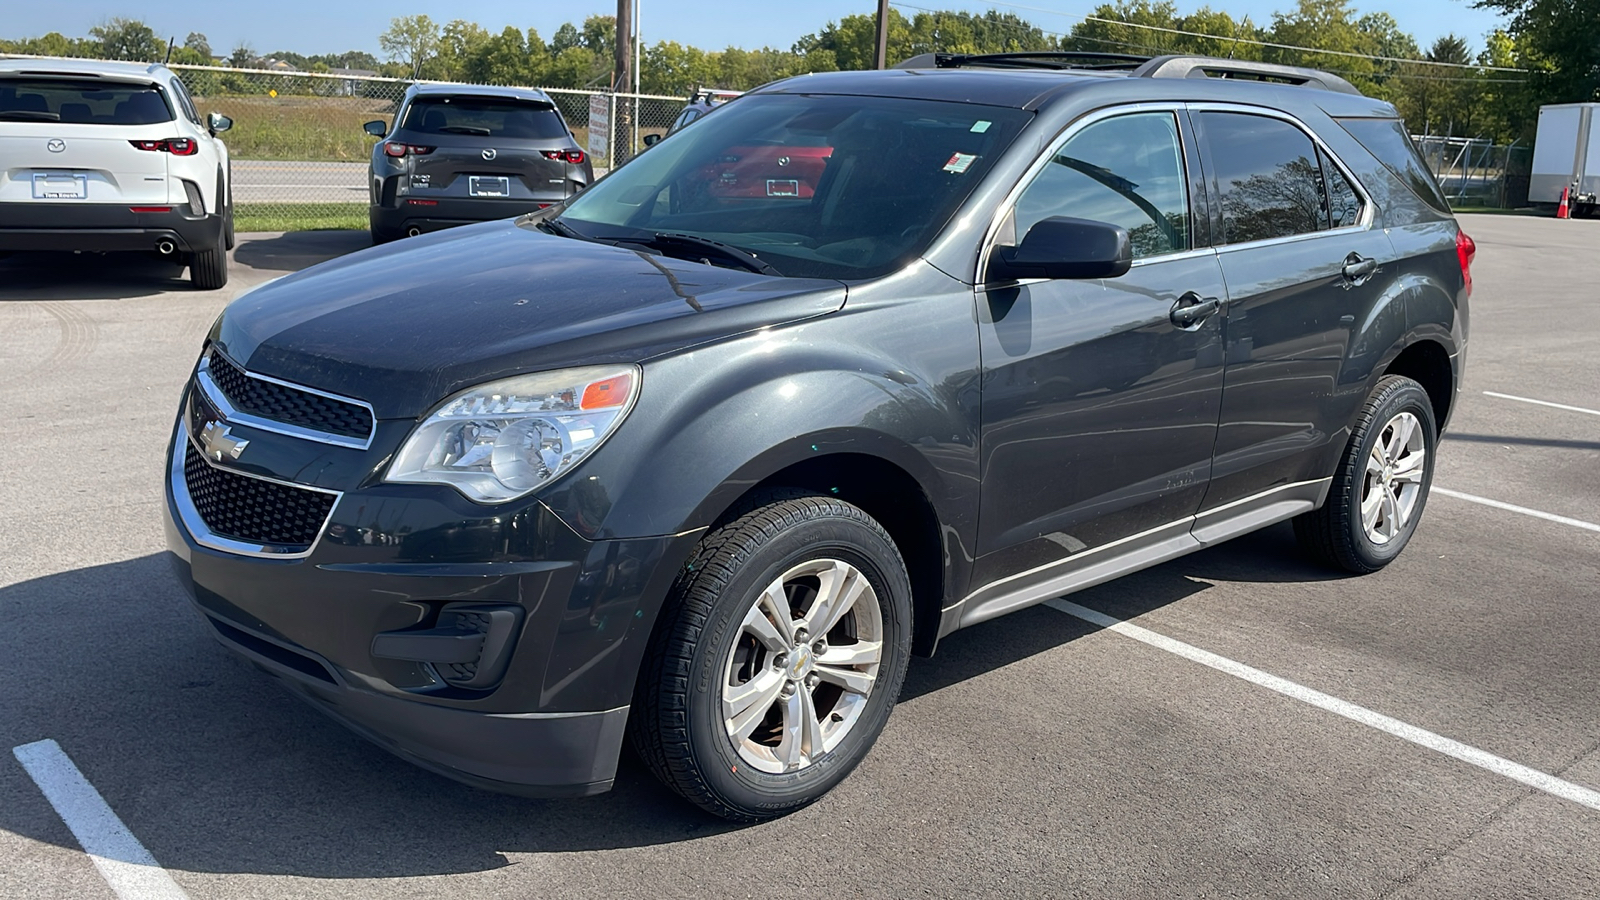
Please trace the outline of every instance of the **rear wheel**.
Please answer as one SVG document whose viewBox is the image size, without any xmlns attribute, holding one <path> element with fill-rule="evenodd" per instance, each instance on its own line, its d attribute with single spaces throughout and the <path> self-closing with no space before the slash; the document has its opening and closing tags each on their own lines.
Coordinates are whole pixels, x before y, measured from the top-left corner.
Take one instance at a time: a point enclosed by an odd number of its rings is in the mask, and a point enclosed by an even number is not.
<svg viewBox="0 0 1600 900">
<path fill-rule="evenodd" d="M 228 280 L 228 260 L 226 251 L 219 246 L 195 252 L 189 259 L 190 278 L 192 286 L 200 290 L 215 290 L 224 287 Z"/>
<path fill-rule="evenodd" d="M 633 744 L 657 777 L 703 809 L 734 821 L 753 822 L 782 815 L 815 801 L 848 775 L 865 756 L 883 728 L 903 682 L 909 658 L 912 613 L 909 581 L 898 549 L 879 524 L 859 508 L 832 498 L 805 496 L 769 503 L 708 534 L 684 570 L 646 657 L 629 724 Z"/>
<path fill-rule="evenodd" d="M 1318 561 L 1362 575 L 1377 571 L 1395 559 L 1405 547 L 1420 521 L 1431 484 L 1437 440 L 1437 430 L 1430 398 L 1420 384 L 1403 376 L 1388 376 L 1380 380 L 1359 415 L 1323 508 L 1294 518 L 1295 533 L 1302 546 Z"/>
</svg>

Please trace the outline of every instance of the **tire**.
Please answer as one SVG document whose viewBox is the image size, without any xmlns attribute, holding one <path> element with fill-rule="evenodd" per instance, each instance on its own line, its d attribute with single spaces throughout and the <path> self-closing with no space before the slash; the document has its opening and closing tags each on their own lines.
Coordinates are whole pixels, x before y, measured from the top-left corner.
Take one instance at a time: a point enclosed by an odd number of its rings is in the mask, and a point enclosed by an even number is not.
<svg viewBox="0 0 1600 900">
<path fill-rule="evenodd" d="M 909 660 L 912 625 L 911 590 L 901 555 L 885 529 L 858 507 L 826 496 L 790 495 L 751 510 L 705 536 L 680 575 L 643 663 L 628 728 L 633 746 L 657 777 L 700 808 L 732 821 L 753 822 L 784 815 L 814 802 L 846 777 L 865 756 L 884 727 L 902 685 Z M 806 624 L 826 628 L 820 596 L 851 600 L 822 636 L 793 633 Z"/>
<path fill-rule="evenodd" d="M 1375 572 L 1392 562 L 1405 548 L 1422 517 L 1431 483 L 1437 450 L 1438 432 L 1430 397 L 1417 381 L 1399 376 L 1386 376 L 1377 383 L 1357 418 L 1324 507 L 1293 519 L 1295 534 L 1302 547 L 1318 562 L 1361 575 Z"/>
<path fill-rule="evenodd" d="M 201 290 L 215 290 L 224 287 L 228 280 L 228 259 L 226 251 L 219 247 L 194 252 L 189 259 L 190 279 L 194 288 Z"/>
<path fill-rule="evenodd" d="M 236 247 L 234 216 L 234 210 L 230 197 L 230 202 L 225 212 L 224 227 L 224 241 L 223 245 L 225 250 L 230 251 Z"/>
<path fill-rule="evenodd" d="M 375 246 L 385 244 L 397 240 L 401 235 L 397 232 L 393 232 L 383 229 L 379 224 L 375 216 L 369 216 L 369 229 L 373 245 Z"/>
</svg>

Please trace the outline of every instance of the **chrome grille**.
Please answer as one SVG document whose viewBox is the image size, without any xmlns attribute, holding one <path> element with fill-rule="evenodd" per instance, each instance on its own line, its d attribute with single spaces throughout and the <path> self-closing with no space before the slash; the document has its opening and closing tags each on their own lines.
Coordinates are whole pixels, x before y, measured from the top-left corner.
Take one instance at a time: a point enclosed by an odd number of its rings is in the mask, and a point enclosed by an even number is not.
<svg viewBox="0 0 1600 900">
<path fill-rule="evenodd" d="M 208 354 L 207 373 L 228 402 L 239 412 L 303 429 L 362 440 L 369 439 L 373 429 L 372 412 L 364 406 L 296 388 L 250 375 L 217 351 Z"/>
<path fill-rule="evenodd" d="M 203 523 L 214 535 L 242 542 L 278 545 L 286 548 L 307 549 L 315 542 L 337 499 L 336 494 L 299 488 L 232 473 L 208 464 L 190 442 L 184 439 L 185 451 L 183 474 L 189 498 Z"/>
</svg>

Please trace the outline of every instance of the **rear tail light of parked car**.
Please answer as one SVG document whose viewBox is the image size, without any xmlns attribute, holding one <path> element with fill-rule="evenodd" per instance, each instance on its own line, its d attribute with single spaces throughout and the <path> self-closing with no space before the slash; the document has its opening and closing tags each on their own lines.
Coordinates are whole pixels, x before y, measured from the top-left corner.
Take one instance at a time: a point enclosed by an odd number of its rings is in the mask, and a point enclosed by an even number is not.
<svg viewBox="0 0 1600 900">
<path fill-rule="evenodd" d="M 581 164 L 585 161 L 586 157 L 583 151 L 579 150 L 545 150 L 540 152 L 547 159 L 563 161 L 572 164 Z"/>
<path fill-rule="evenodd" d="M 1475 256 L 1476 250 L 1475 242 L 1463 231 L 1458 231 L 1456 242 L 1456 247 L 1466 290 L 1469 296 L 1472 292 L 1473 284 L 1470 268 Z"/>
<path fill-rule="evenodd" d="M 194 140 L 187 138 L 173 138 L 162 140 L 130 140 L 129 143 L 137 149 L 154 152 L 166 152 L 178 156 L 188 156 L 195 155 L 198 151 L 198 145 Z"/>
<path fill-rule="evenodd" d="M 392 142 L 388 142 L 383 145 L 385 154 L 393 158 L 402 158 L 408 155 L 427 155 L 433 153 L 436 147 L 414 145 Z"/>
</svg>

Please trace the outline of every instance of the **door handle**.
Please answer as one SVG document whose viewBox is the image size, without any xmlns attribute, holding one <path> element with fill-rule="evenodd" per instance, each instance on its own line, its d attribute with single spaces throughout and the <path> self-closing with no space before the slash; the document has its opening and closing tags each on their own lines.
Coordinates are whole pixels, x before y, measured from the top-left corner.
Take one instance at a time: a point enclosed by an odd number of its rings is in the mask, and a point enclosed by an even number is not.
<svg viewBox="0 0 1600 900">
<path fill-rule="evenodd" d="M 1357 253 L 1352 253 L 1345 259 L 1342 271 L 1345 278 L 1354 285 L 1359 285 L 1363 283 L 1380 269 L 1377 259 L 1363 258 Z"/>
<path fill-rule="evenodd" d="M 1203 298 L 1191 291 L 1184 294 L 1176 301 L 1169 313 L 1170 320 L 1177 328 L 1190 328 L 1217 312 L 1222 306 L 1221 300 L 1215 297 Z"/>
</svg>

